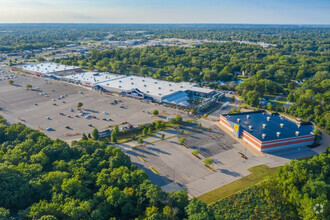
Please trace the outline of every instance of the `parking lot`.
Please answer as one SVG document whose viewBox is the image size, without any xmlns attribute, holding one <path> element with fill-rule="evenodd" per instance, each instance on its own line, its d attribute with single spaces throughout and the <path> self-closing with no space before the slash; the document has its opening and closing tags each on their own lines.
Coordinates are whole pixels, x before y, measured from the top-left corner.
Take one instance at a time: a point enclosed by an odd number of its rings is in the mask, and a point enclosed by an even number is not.
<svg viewBox="0 0 330 220">
<path fill-rule="evenodd" d="M 237 142 L 227 134 L 218 128 L 219 127 L 214 126 L 212 130 L 210 131 L 201 130 L 188 134 L 183 135 L 184 138 L 186 138 L 185 144 L 190 148 L 194 150 L 197 149 L 202 156 L 206 158 L 211 157 L 215 155 L 224 151 L 232 149 L 234 144 L 238 143 Z"/>
<path fill-rule="evenodd" d="M 94 127 L 101 131 L 107 129 L 116 124 L 123 128 L 129 124 L 134 126 L 160 119 L 166 120 L 166 116 L 172 116 L 175 114 L 182 114 L 185 118 L 187 115 L 178 110 L 151 103 L 151 104 L 129 98 L 103 94 L 87 89 L 87 88 L 66 83 L 48 79 L 19 74 L 16 78 L 13 78 L 14 84 L 10 85 L 7 80 L 0 81 L 0 103 L 1 113 L 10 123 L 21 122 L 35 129 L 40 129 L 52 138 L 59 138 L 67 141 L 79 139 L 83 133 L 90 133 Z M 163 117 L 155 117 L 150 113 L 157 108 Z M 87 114 L 81 116 L 81 111 L 76 109 L 78 102 L 84 103 L 81 110 Z M 26 84 L 32 84 L 32 89 L 26 90 Z M 116 104 L 110 104 L 118 99 L 121 101 Z"/>
</svg>

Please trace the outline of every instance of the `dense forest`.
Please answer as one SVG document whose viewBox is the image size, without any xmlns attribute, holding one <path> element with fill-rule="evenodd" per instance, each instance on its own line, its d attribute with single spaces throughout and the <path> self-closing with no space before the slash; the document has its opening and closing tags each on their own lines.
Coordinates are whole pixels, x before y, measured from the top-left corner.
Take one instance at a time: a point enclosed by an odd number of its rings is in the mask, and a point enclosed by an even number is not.
<svg viewBox="0 0 330 220">
<path fill-rule="evenodd" d="M 21 124 L 15 124 L 7 127 L 0 126 L 0 208 L 0 219 L 9 219 L 9 210 L 13 217 L 20 219 L 95 219 L 100 220 L 112 217 L 123 219 L 131 219 L 138 218 L 163 219 L 184 218 L 190 216 L 209 215 L 200 211 L 200 201 L 195 201 L 189 204 L 187 193 L 183 191 L 166 194 L 158 187 L 151 184 L 145 172 L 132 165 L 128 156 L 123 153 L 120 149 L 108 146 L 101 142 L 85 141 L 74 142 L 71 147 L 62 140 L 52 140 L 39 131 L 33 130 Z M 206 205 L 202 204 L 206 209 Z"/>
</svg>

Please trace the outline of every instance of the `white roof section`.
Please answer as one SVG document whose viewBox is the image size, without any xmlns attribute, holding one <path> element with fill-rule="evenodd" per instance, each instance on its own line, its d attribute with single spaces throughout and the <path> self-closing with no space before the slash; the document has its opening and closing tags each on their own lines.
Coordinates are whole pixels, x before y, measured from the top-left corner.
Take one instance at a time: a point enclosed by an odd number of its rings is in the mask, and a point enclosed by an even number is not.
<svg viewBox="0 0 330 220">
<path fill-rule="evenodd" d="M 96 84 L 102 82 L 106 82 L 117 79 L 125 77 L 126 76 L 122 76 L 108 73 L 87 72 L 83 72 L 81 73 L 76 73 L 72 75 L 64 76 L 63 78 L 72 80 L 77 81 L 88 83 Z"/>
<path fill-rule="evenodd" d="M 72 66 L 68 66 L 60 64 L 54 63 L 37 63 L 33 64 L 29 64 L 17 66 L 23 69 L 28 71 L 39 72 L 43 74 L 49 74 L 59 72 L 67 71 L 71 71 L 81 69 L 81 67 Z"/>
<path fill-rule="evenodd" d="M 128 91 L 136 88 L 147 95 L 161 98 L 165 98 L 167 96 L 179 91 L 193 91 L 207 94 L 215 91 L 210 89 L 202 88 L 195 84 L 185 82 L 177 83 L 166 81 L 159 80 L 147 77 L 131 76 L 128 76 L 120 78 L 106 82 L 101 82 L 96 84 L 105 88 L 110 87 L 126 91 Z"/>
</svg>

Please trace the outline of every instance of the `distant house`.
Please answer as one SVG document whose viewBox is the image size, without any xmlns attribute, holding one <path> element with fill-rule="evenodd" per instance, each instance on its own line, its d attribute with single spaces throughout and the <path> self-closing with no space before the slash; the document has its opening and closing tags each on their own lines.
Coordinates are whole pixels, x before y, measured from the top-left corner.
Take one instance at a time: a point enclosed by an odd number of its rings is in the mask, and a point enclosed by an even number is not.
<svg viewBox="0 0 330 220">
<path fill-rule="evenodd" d="M 261 98 L 259 101 L 259 105 L 268 106 L 266 105 L 270 102 L 265 98 Z"/>
</svg>

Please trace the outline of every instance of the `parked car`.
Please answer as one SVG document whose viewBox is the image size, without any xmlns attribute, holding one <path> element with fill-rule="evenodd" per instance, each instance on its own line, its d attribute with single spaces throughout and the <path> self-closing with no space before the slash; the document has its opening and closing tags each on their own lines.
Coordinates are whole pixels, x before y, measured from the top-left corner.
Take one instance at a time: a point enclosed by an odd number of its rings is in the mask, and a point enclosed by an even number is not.
<svg viewBox="0 0 330 220">
<path fill-rule="evenodd" d="M 69 115 L 66 117 L 71 118 L 73 117 Z"/>
<path fill-rule="evenodd" d="M 88 124 L 89 127 L 93 127 L 93 125 L 92 124 Z"/>
<path fill-rule="evenodd" d="M 65 126 L 66 129 L 72 129 L 68 126 Z"/>
<path fill-rule="evenodd" d="M 53 131 L 54 129 L 50 127 L 49 127 L 45 130 L 49 131 Z"/>
</svg>

